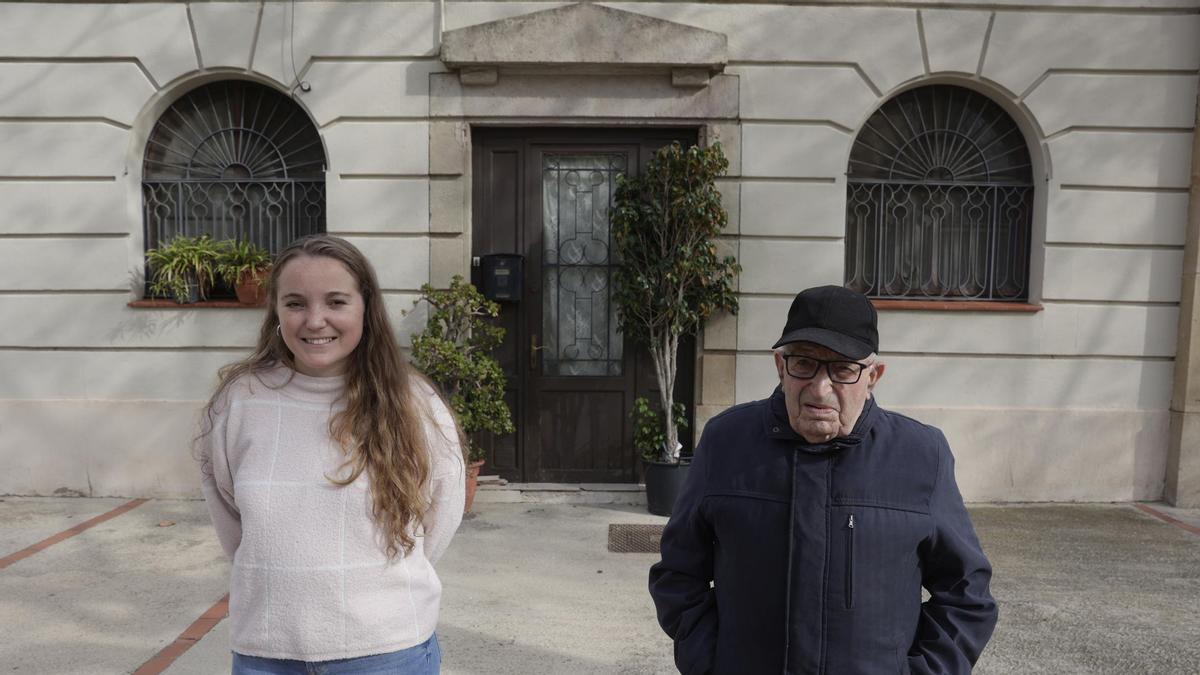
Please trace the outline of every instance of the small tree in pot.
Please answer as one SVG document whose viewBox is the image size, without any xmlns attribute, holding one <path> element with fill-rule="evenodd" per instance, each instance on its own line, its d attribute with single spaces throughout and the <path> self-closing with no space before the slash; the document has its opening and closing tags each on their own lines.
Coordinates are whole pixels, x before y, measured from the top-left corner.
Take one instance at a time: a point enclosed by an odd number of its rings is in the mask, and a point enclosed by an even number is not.
<svg viewBox="0 0 1200 675">
<path fill-rule="evenodd" d="M 679 462 L 679 419 L 686 419 L 682 404 L 674 401 L 679 341 L 683 335 L 696 335 L 710 315 L 721 310 L 737 313 L 738 304 L 733 283 L 741 268 L 731 256 L 720 257 L 715 242 L 728 221 L 714 180 L 729 167 L 719 144 L 706 148 L 694 146 L 685 150 L 677 142 L 659 149 L 639 178 L 619 177 L 612 217 L 613 246 L 620 265 L 615 274 L 614 300 L 618 306 L 620 330 L 637 344 L 647 347 L 654 363 L 660 398 L 658 411 L 674 411 L 671 416 L 654 411 L 643 398 L 635 403 L 635 427 L 640 427 L 659 419 L 662 426 L 661 444 L 644 458 L 661 463 Z M 640 442 L 644 445 L 649 434 L 641 434 Z M 647 479 L 648 501 L 651 481 Z"/>
<path fill-rule="evenodd" d="M 421 287 L 422 296 L 414 302 L 414 307 L 425 301 L 430 307 L 425 329 L 412 337 L 412 363 L 439 387 L 455 414 L 465 435 L 485 431 L 505 435 L 515 431 L 510 412 L 504 400 L 505 375 L 491 352 L 503 341 L 504 329 L 486 321 L 499 315 L 499 305 L 487 299 L 460 275 L 454 275 L 449 289 L 435 289 L 427 283 Z M 468 511 L 475 491 L 475 480 L 486 457 L 485 449 L 468 436 Z"/>
</svg>

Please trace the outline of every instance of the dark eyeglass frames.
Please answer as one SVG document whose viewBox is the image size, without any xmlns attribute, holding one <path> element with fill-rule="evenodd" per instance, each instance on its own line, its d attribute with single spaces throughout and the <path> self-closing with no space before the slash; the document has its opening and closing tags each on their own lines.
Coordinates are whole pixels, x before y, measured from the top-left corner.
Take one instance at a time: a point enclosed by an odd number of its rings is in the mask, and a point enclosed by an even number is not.
<svg viewBox="0 0 1200 675">
<path fill-rule="evenodd" d="M 832 382 L 842 384 L 856 384 L 860 379 L 863 371 L 871 365 L 854 361 L 838 360 L 824 360 L 802 355 L 783 355 L 788 374 L 798 379 L 810 379 L 816 376 L 821 367 L 825 367 Z"/>
</svg>

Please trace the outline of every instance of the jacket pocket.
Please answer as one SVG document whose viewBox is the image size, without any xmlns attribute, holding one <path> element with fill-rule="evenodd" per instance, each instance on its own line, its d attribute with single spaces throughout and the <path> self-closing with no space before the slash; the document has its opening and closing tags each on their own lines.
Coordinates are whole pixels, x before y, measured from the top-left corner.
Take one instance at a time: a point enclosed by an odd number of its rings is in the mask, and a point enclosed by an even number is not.
<svg viewBox="0 0 1200 675">
<path fill-rule="evenodd" d="M 855 560 L 854 545 L 856 522 L 854 515 L 849 514 L 846 528 L 847 532 L 846 537 L 847 546 L 846 557 L 845 590 L 845 608 L 848 610 L 853 609 L 854 605 L 855 579 L 854 581 Z"/>
</svg>

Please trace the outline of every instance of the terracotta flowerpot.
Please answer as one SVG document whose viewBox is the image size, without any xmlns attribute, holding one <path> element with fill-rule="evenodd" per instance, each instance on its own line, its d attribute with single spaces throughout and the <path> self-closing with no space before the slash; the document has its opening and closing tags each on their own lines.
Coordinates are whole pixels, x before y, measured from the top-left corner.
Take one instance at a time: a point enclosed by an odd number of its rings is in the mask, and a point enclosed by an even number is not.
<svg viewBox="0 0 1200 675">
<path fill-rule="evenodd" d="M 269 271 L 265 269 L 242 273 L 234 289 L 239 302 L 246 305 L 257 306 L 262 304 L 266 298 L 266 288 L 264 283 Z"/>
<path fill-rule="evenodd" d="M 464 509 L 464 513 L 470 513 L 477 488 L 477 481 L 481 468 L 485 462 L 484 460 L 479 460 L 468 463 L 466 475 L 466 496 Z"/>
</svg>

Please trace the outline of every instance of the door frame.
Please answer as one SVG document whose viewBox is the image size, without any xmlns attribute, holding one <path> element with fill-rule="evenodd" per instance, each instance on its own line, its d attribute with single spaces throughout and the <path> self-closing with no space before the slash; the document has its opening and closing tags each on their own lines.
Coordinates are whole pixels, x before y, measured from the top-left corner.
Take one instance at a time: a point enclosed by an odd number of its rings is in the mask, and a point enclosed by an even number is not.
<svg viewBox="0 0 1200 675">
<path fill-rule="evenodd" d="M 472 126 L 471 259 L 490 253 L 521 253 L 528 261 L 541 260 L 541 251 L 531 251 L 531 214 L 536 213 L 537 226 L 541 226 L 541 177 L 530 175 L 536 153 L 547 149 L 564 150 L 589 145 L 638 147 L 639 162 L 648 157 L 648 151 L 673 140 L 698 143 L 702 131 L 698 126 L 558 127 L 500 127 Z M 532 279 L 533 263 L 524 268 L 524 293 L 516 320 L 516 335 L 511 337 L 509 360 L 516 372 L 506 371 L 506 392 L 517 428 L 514 453 L 515 466 L 488 462 L 503 477 L 516 483 L 540 480 L 533 448 L 537 411 L 533 410 L 530 369 L 526 363 L 533 313 L 540 315 L 541 279 Z M 492 222 L 484 205 L 489 197 L 488 172 L 482 170 L 486 152 L 501 146 L 519 148 L 521 153 L 517 176 L 518 216 L 517 250 L 495 250 L 491 231 Z M 689 427 L 680 431 L 687 452 L 692 448 L 696 401 L 696 348 L 694 340 L 682 346 L 676 397 L 689 403 Z M 650 396 L 657 401 L 652 365 L 644 350 L 629 349 L 633 366 L 633 396 Z M 631 422 L 624 420 L 624 450 L 633 458 Z M 497 439 L 482 435 L 480 441 L 488 451 L 489 461 L 496 457 Z M 625 476 L 628 482 L 639 482 L 642 472 L 641 465 L 634 457 L 632 470 Z M 472 283 L 480 284 L 478 269 L 473 262 L 471 267 Z M 524 310 L 530 302 L 539 303 L 537 312 Z"/>
</svg>

